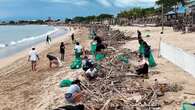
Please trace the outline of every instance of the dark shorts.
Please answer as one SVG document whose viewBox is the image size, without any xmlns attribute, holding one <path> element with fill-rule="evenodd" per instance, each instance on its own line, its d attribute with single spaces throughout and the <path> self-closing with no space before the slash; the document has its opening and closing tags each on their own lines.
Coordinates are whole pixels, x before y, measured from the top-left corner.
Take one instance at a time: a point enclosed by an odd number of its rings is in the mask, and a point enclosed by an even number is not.
<svg viewBox="0 0 195 110">
<path fill-rule="evenodd" d="M 32 64 L 36 64 L 37 61 L 31 61 Z"/>
<path fill-rule="evenodd" d="M 65 95 L 65 99 L 70 103 L 74 103 L 75 101 L 72 94 L 70 93 L 66 93 Z"/>
</svg>

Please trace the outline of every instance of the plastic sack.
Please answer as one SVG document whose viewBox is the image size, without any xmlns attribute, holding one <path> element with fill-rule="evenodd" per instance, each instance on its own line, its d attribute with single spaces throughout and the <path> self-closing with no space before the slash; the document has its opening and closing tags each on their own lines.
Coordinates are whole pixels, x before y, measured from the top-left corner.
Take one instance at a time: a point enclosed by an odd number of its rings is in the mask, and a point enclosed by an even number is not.
<svg viewBox="0 0 195 110">
<path fill-rule="evenodd" d="M 95 55 L 97 44 L 96 43 L 92 43 L 91 46 L 91 54 L 94 55 Z"/>
<path fill-rule="evenodd" d="M 100 61 L 104 59 L 105 57 L 105 55 L 103 54 L 97 53 L 95 59 L 96 57 L 96 61 Z"/>
<path fill-rule="evenodd" d="M 128 58 L 123 55 L 121 55 L 117 56 L 117 58 L 118 60 L 123 62 L 127 64 L 129 63 Z"/>
<path fill-rule="evenodd" d="M 75 52 L 75 57 L 76 59 L 80 59 L 82 54 L 83 53 L 79 53 Z"/>
<path fill-rule="evenodd" d="M 80 58 L 75 58 L 70 67 L 72 69 L 80 69 L 82 66 L 82 59 Z"/>
<path fill-rule="evenodd" d="M 65 79 L 67 80 L 62 80 L 60 83 L 60 87 L 62 88 L 63 87 L 67 87 L 71 86 L 71 85 L 73 81 L 71 80 L 69 80 Z"/>
<path fill-rule="evenodd" d="M 139 53 L 140 55 L 144 55 L 145 49 L 143 43 L 141 43 L 141 45 L 139 47 Z"/>
<path fill-rule="evenodd" d="M 187 103 L 183 103 L 182 106 L 181 110 L 195 110 L 195 106 L 191 105 L 193 104 Z"/>
<path fill-rule="evenodd" d="M 151 51 L 148 59 L 149 65 L 151 67 L 155 67 L 156 65 L 156 63 L 152 54 L 152 53 Z"/>
</svg>

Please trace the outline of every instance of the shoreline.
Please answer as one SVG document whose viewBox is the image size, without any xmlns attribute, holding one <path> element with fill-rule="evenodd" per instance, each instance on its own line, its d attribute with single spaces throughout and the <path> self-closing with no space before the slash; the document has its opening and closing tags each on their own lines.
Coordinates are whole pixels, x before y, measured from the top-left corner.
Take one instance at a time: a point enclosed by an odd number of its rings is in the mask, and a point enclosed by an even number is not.
<svg viewBox="0 0 195 110">
<path fill-rule="evenodd" d="M 30 50 L 32 46 L 31 47 L 28 47 L 24 49 L 21 51 L 17 52 L 14 54 L 4 58 L 0 59 L 0 69 L 4 69 L 3 68 L 8 66 L 20 59 L 24 58 L 25 56 L 27 60 L 28 54 L 28 53 Z M 62 40 L 64 41 L 68 39 L 68 35 L 69 36 L 75 31 L 71 29 L 71 31 L 67 29 L 67 32 L 65 34 L 54 37 L 50 45 L 46 45 L 45 41 L 41 41 L 41 42 L 34 45 L 33 44 L 33 48 L 34 46 L 38 52 L 39 53 L 40 53 L 47 49 L 54 44 L 55 44 L 62 41 Z"/>
<path fill-rule="evenodd" d="M 37 25 L 37 26 L 42 27 L 49 27 L 47 28 L 49 29 L 47 31 L 39 31 L 43 33 L 41 33 L 34 35 L 26 35 L 29 37 L 25 37 L 18 39 L 3 42 L 0 43 L 0 50 L 1 50 L 0 52 L 4 52 L 4 53 L 8 52 L 9 54 L 9 51 L 14 51 L 13 54 L 14 54 L 29 47 L 37 44 L 43 41 L 47 35 L 52 35 L 54 34 L 54 36 L 58 36 L 56 35 L 55 34 L 57 34 L 63 32 L 62 29 L 61 31 L 61 27 L 56 26 L 52 26 L 46 25 L 45 26 L 41 25 Z M 0 53 L 0 59 L 6 57 L 6 55 L 1 55 Z M 27 26 L 36 26 L 34 25 L 26 25 Z M 23 28 L 25 25 L 22 26 Z M 50 30 L 49 28 L 53 28 L 51 29 Z M 16 46 L 17 48 L 14 47 Z M 15 48 L 14 50 L 12 49 Z M 32 28 L 34 27 L 30 27 Z M 64 29 L 66 29 L 65 27 Z M 19 36 L 18 34 L 17 36 Z M 16 52 L 15 50 L 16 48 Z M 64 32 L 65 33 L 65 30 Z"/>
<path fill-rule="evenodd" d="M 74 45 L 71 40 L 71 38 L 67 35 L 69 35 L 73 34 L 70 32 L 74 32 L 75 36 L 75 39 L 80 41 L 82 45 L 87 46 L 89 42 L 87 34 L 88 35 L 89 35 L 88 31 L 85 27 L 80 29 L 76 28 L 77 29 L 71 31 L 67 34 L 54 40 L 51 45 L 44 49 L 45 45 L 42 49 L 44 50 L 39 50 L 40 54 L 40 61 L 38 62 L 37 71 L 35 72 L 31 71 L 31 67 L 30 62 L 27 61 L 27 57 L 24 57 L 14 62 L 10 65 L 5 67 L 2 69 L 0 69 L 0 84 L 1 82 L 0 89 L 0 94 L 1 100 L 0 105 L 0 109 L 5 109 L 28 110 L 51 110 L 50 106 L 53 105 L 53 98 L 58 98 L 56 99 L 57 101 L 59 97 L 60 99 L 59 103 L 58 102 L 54 104 L 59 104 L 52 108 L 55 108 L 63 104 L 64 104 L 63 95 L 64 97 L 64 90 L 63 92 L 61 88 L 59 88 L 59 81 L 60 81 L 67 78 L 72 79 L 82 72 L 79 70 L 72 71 L 70 68 L 70 65 L 74 57 Z M 61 41 L 65 42 L 66 49 L 65 56 L 65 62 L 63 62 L 63 66 L 58 68 L 56 67 L 52 68 L 49 68 L 49 63 L 48 58 L 45 57 L 48 52 L 54 52 L 58 56 L 60 55 L 59 50 L 59 46 Z M 43 45 L 46 43 L 42 43 Z M 75 72 L 77 73 L 79 74 L 75 74 Z M 29 52 L 29 50 L 26 51 Z"/>
</svg>

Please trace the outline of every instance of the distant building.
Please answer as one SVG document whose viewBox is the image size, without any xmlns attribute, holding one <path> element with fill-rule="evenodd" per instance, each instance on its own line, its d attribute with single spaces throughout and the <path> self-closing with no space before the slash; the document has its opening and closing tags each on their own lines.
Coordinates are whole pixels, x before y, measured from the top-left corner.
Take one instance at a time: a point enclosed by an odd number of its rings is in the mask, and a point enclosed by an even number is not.
<svg viewBox="0 0 195 110">
<path fill-rule="evenodd" d="M 48 21 L 52 21 L 51 17 L 48 17 Z"/>
</svg>

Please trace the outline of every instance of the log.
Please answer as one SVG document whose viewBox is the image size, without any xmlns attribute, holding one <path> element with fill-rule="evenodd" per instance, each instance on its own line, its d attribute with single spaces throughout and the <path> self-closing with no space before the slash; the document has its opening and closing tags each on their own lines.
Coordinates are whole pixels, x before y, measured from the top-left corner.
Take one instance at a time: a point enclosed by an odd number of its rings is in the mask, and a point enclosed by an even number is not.
<svg viewBox="0 0 195 110">
<path fill-rule="evenodd" d="M 105 109 L 111 101 L 111 99 L 108 99 L 104 105 L 100 110 L 105 110 Z"/>
</svg>

